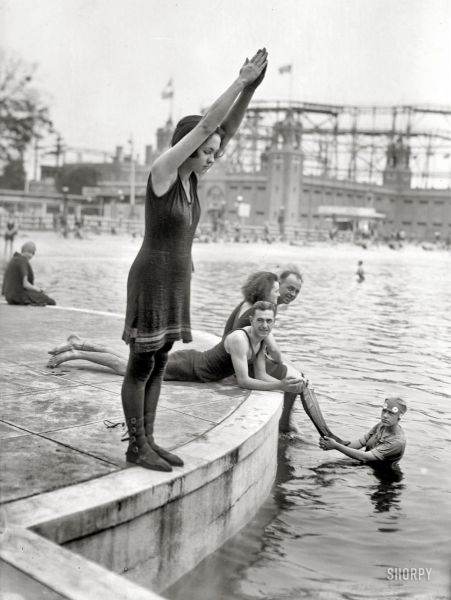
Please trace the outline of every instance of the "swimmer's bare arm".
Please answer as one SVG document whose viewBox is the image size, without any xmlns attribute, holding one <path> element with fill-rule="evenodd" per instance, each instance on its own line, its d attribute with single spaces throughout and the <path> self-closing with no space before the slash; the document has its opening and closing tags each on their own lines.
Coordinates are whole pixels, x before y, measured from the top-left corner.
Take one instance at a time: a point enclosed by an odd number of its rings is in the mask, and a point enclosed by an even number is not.
<svg viewBox="0 0 451 600">
<path fill-rule="evenodd" d="M 265 370 L 266 377 L 263 379 L 257 378 L 253 378 L 249 376 L 247 355 L 249 344 L 246 337 L 238 330 L 229 334 L 224 343 L 224 347 L 231 357 L 238 385 L 245 389 L 268 391 L 286 391 L 297 392 L 300 384 L 300 380 L 295 378 L 286 378 L 280 381 L 267 375 Z M 256 365 L 258 370 L 258 358 Z"/>
<path fill-rule="evenodd" d="M 352 441 L 348 444 L 347 445 L 348 448 L 359 449 L 365 446 L 365 444 L 362 444 L 359 440 L 356 440 Z"/>
<path fill-rule="evenodd" d="M 185 136 L 181 140 L 158 157 L 152 165 L 151 170 L 153 187 L 156 194 L 161 195 L 165 193 L 176 179 L 178 169 L 215 131 L 221 125 L 236 99 L 243 91 L 246 86 L 257 79 L 267 64 L 267 50 L 261 49 L 251 59 L 242 66 L 236 79 L 211 106 L 198 124 Z"/>
<path fill-rule="evenodd" d="M 320 438 L 319 445 L 324 450 L 328 450 L 335 449 L 349 457 L 359 460 L 362 462 L 377 462 L 381 460 L 371 451 L 366 452 L 358 449 L 362 447 L 357 439 L 346 446 L 337 442 L 331 438 L 326 437 Z"/>
</svg>

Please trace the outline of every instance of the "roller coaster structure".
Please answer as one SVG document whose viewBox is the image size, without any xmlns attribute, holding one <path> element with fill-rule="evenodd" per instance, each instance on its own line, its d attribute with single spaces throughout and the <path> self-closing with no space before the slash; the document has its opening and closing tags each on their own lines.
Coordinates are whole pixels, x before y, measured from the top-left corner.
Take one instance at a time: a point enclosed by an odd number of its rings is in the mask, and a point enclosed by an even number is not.
<svg viewBox="0 0 451 600">
<path fill-rule="evenodd" d="M 451 107 L 426 105 L 376 106 L 343 106 L 291 101 L 275 101 L 265 100 L 252 103 L 238 133 L 228 147 L 226 155 L 231 172 L 259 172 L 262 167 L 262 158 L 272 146 L 289 142 L 294 147 L 303 150 L 303 174 L 327 178 L 381 184 L 384 170 L 393 144 L 400 141 L 409 151 L 409 167 L 412 173 L 412 187 L 426 189 L 451 189 Z"/>
</svg>

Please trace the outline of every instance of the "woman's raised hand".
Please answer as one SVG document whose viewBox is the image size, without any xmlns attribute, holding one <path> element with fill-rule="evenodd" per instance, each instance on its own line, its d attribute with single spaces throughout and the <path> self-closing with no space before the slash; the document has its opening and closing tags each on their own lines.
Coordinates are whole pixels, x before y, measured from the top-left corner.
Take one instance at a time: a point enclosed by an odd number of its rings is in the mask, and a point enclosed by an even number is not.
<svg viewBox="0 0 451 600">
<path fill-rule="evenodd" d="M 268 54 L 265 47 L 257 51 L 257 52 L 250 60 L 246 58 L 246 60 L 240 70 L 239 77 L 243 81 L 245 86 L 252 84 L 263 74 L 266 68 Z M 258 85 L 264 77 L 261 77 L 257 84 Z"/>
</svg>

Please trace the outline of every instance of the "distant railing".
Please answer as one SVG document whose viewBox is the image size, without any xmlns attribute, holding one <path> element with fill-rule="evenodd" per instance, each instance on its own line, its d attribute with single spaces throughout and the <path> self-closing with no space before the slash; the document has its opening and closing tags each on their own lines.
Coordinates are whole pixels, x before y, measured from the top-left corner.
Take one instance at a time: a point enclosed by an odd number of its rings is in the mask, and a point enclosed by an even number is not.
<svg viewBox="0 0 451 600">
<path fill-rule="evenodd" d="M 15 213 L 13 219 L 20 229 L 27 230 L 50 230 L 54 229 L 53 224 L 53 218 L 52 214 L 48 214 L 42 217 L 26 213 Z M 11 216 L 6 214 L 0 214 L 0 229 L 4 231 L 6 222 L 11 220 Z"/>
<path fill-rule="evenodd" d="M 81 222 L 77 222 L 75 215 L 69 215 L 66 226 L 61 222 L 60 214 L 48 214 L 43 217 L 25 213 L 16 213 L 14 219 L 20 231 L 54 231 L 59 234 L 74 237 L 81 237 L 86 233 L 119 235 L 126 234 L 142 236 L 144 232 L 144 224 L 142 219 L 130 219 L 118 218 L 114 219 L 93 215 L 84 215 Z M 253 225 L 243 225 L 238 229 L 232 226 L 226 230 L 214 231 L 213 224 L 207 222 L 199 225 L 196 235 L 197 239 L 201 241 L 219 240 L 228 241 L 279 241 L 284 240 L 288 241 L 305 240 L 318 241 L 328 239 L 328 230 L 323 228 L 313 229 L 303 228 L 287 231 L 286 235 L 281 235 L 278 226 L 272 225 L 268 227 Z M 0 231 L 4 233 L 6 223 L 11 217 L 6 214 L 0 214 Z"/>
<path fill-rule="evenodd" d="M 69 215 L 67 219 L 67 229 L 69 233 L 79 230 L 81 225 L 81 230 L 89 231 L 93 231 L 97 233 L 109 233 L 113 234 L 126 233 L 134 234 L 143 230 L 143 220 L 116 219 L 112 219 L 96 216 L 84 215 L 78 223 L 75 215 Z M 27 213 L 16 213 L 13 218 L 18 226 L 19 230 L 28 231 L 61 231 L 64 227 L 59 213 L 42 216 L 38 216 Z M 6 222 L 12 219 L 8 214 L 0 214 L 0 231 L 4 232 L 6 227 Z"/>
</svg>

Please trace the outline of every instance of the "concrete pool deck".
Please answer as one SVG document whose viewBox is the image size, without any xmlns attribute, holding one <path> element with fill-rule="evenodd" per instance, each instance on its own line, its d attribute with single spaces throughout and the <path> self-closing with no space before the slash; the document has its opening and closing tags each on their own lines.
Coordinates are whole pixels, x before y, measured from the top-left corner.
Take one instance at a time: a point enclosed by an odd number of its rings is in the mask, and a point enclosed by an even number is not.
<svg viewBox="0 0 451 600">
<path fill-rule="evenodd" d="M 175 449 L 185 459 L 185 466 L 166 474 L 126 465 L 124 458 L 126 444 L 122 443 L 123 427 L 106 428 L 104 421 L 123 422 L 120 394 L 122 378 L 100 366 L 79 361 L 65 363 L 53 371 L 45 368 L 49 349 L 64 342 L 70 332 L 100 341 L 126 354 L 126 347 L 120 340 L 123 319 L 121 315 L 57 307 L 23 307 L 0 304 L 0 318 L 3 342 L 0 351 L 1 406 L 0 427 L 2 485 L 0 495 L 3 523 L 1 558 L 2 580 L 0 590 L 18 594 L 28 587 L 37 595 L 41 586 L 51 598 L 128 598 L 156 598 L 154 593 L 167 587 L 230 537 L 250 519 L 269 492 L 276 468 L 277 427 L 281 401 L 280 394 L 248 392 L 224 382 L 200 385 L 170 381 L 164 384 L 156 422 L 156 438 L 162 446 Z M 195 347 L 208 348 L 217 338 L 195 331 Z M 86 574 L 76 578 L 77 568 Z"/>
</svg>

